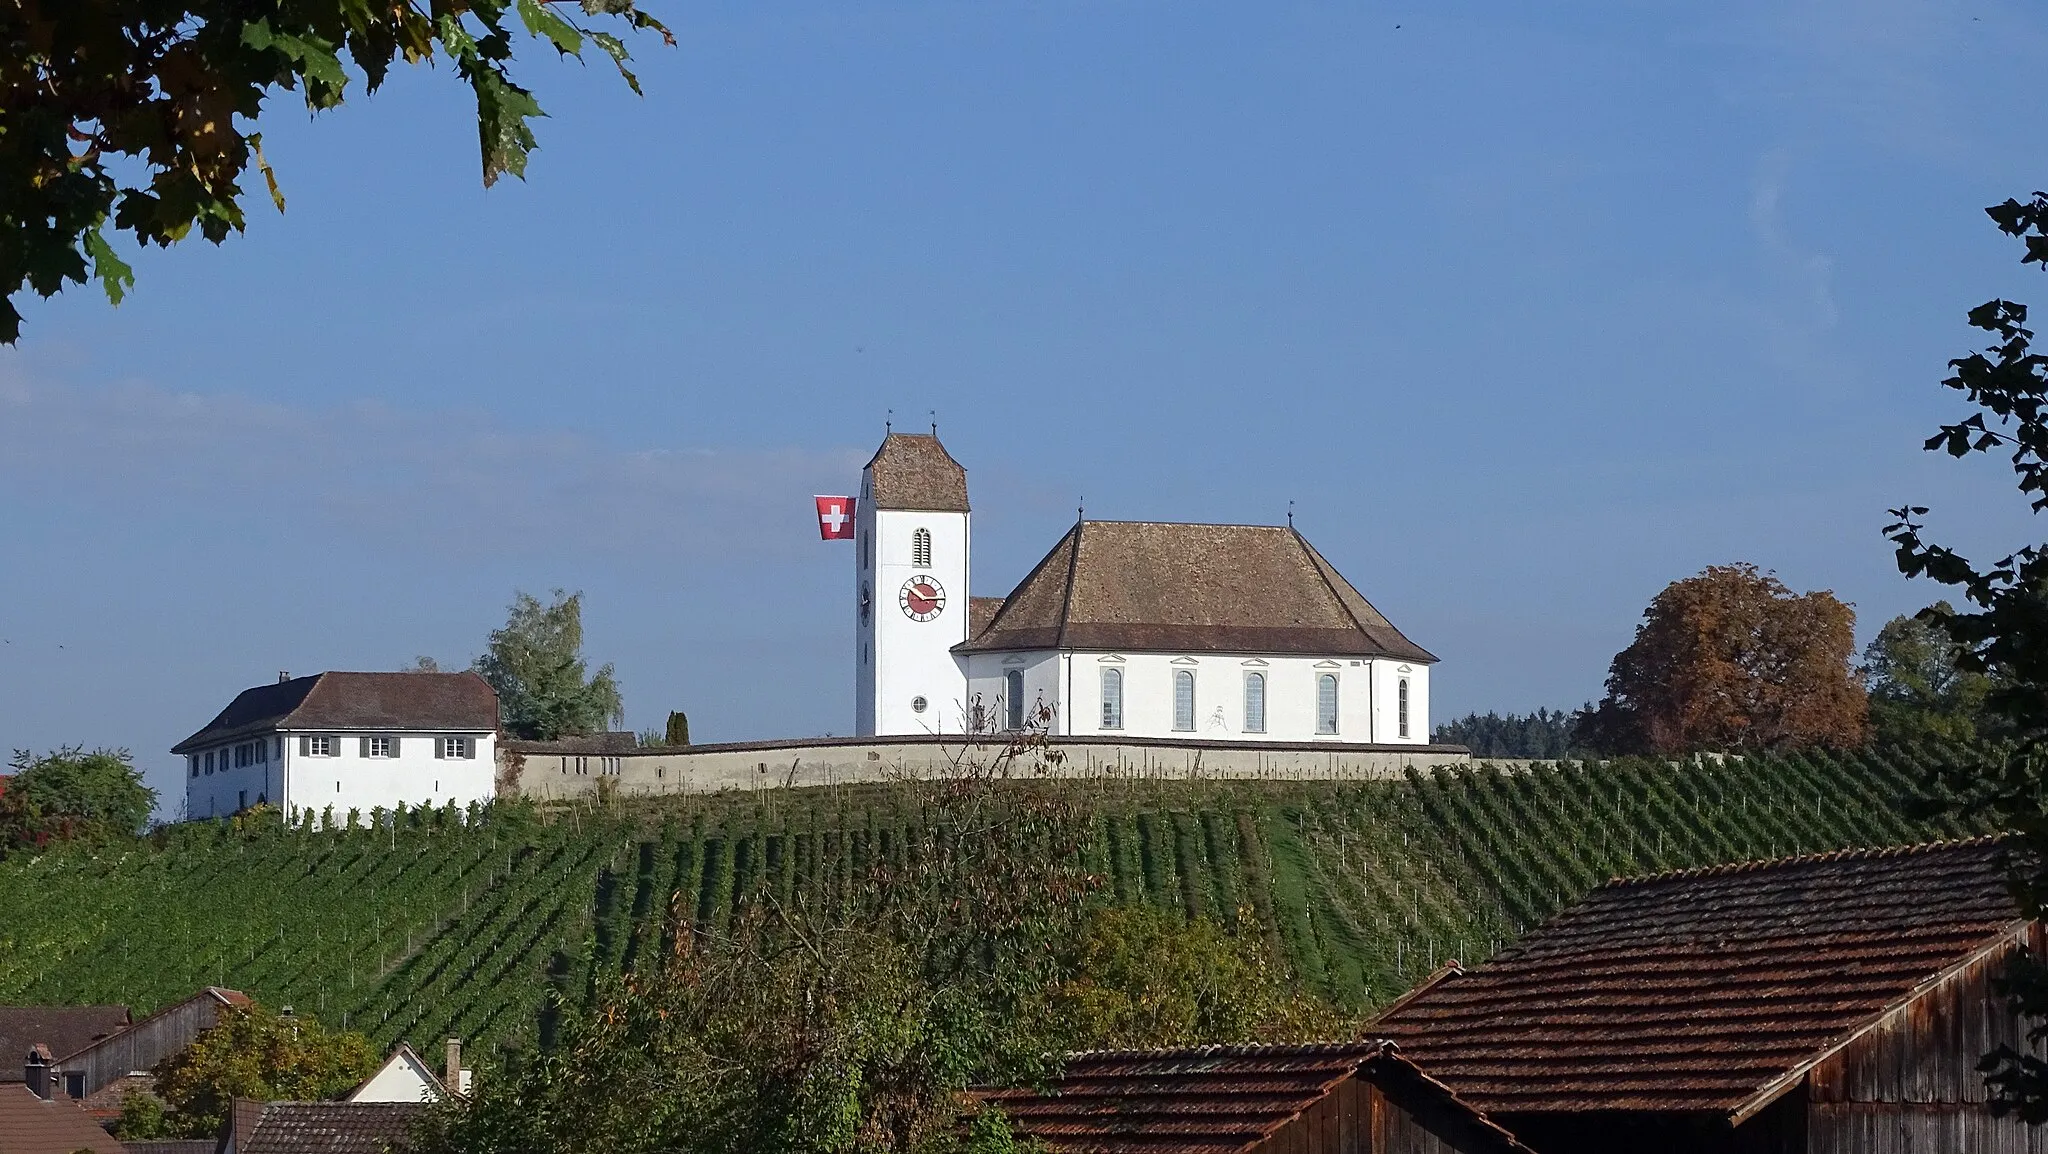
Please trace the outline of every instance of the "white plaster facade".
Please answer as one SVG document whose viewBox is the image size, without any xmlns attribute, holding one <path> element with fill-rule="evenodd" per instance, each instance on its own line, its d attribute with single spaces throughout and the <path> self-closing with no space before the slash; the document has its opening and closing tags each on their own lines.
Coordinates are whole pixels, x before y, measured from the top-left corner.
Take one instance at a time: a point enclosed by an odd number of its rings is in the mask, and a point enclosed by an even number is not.
<svg viewBox="0 0 2048 1154">
<path fill-rule="evenodd" d="M 872 506 L 872 482 L 864 475 L 861 500 L 856 504 L 855 576 L 856 648 L 856 735 L 961 733 L 966 691 L 966 675 L 950 649 L 968 637 L 969 512 L 879 509 Z M 935 614 L 923 603 L 912 605 L 905 588 L 913 582 L 935 582 L 943 597 Z"/>
<path fill-rule="evenodd" d="M 988 731 L 1006 729 L 1017 715 L 1010 710 L 1010 672 L 1021 675 L 1023 718 L 1056 734 L 1254 742 L 1315 742 L 1424 745 L 1428 743 L 1428 664 L 1383 658 L 1320 658 L 1291 655 L 1116 653 L 1077 651 L 1028 651 L 968 654 L 968 696 Z M 1178 674 L 1191 674 L 1194 700 L 1192 728 L 1179 728 L 1175 713 Z M 1320 724 L 1324 677 L 1335 679 L 1336 725 Z M 1106 680 L 1114 674 L 1120 684 L 1121 725 L 1104 724 L 1119 711 L 1105 708 Z M 1263 726 L 1253 714 L 1253 677 L 1263 679 L 1255 694 L 1263 700 Z"/>
<path fill-rule="evenodd" d="M 260 802 L 275 805 L 295 821 L 305 807 L 319 814 L 332 807 L 335 821 L 342 822 L 351 808 L 366 816 L 375 808 L 458 805 L 489 801 L 494 794 L 496 733 L 486 731 L 423 730 L 363 732 L 282 730 L 186 754 L 186 817 L 196 819 L 226 816 Z"/>
</svg>

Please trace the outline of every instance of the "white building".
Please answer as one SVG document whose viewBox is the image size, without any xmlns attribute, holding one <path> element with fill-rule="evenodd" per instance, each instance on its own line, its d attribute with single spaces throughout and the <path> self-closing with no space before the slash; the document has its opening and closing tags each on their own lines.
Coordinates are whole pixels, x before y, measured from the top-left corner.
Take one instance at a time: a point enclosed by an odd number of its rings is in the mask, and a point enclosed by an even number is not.
<svg viewBox="0 0 2048 1154">
<path fill-rule="evenodd" d="M 338 823 L 354 808 L 366 818 L 372 809 L 488 801 L 494 794 L 498 707 L 495 692 L 475 673 L 389 673 L 329 672 L 245 690 L 205 727 L 172 749 L 186 759 L 186 817 L 200 819 L 231 814 L 259 803 L 275 805 L 295 821 L 302 810 L 331 811 Z"/>
<path fill-rule="evenodd" d="M 1053 733 L 1218 741 L 1428 744 L 1428 676 L 1437 658 L 1404 636 L 1292 527 L 1079 521 L 1006 598 L 968 598 L 971 542 L 965 471 L 932 435 L 891 433 L 866 467 L 856 511 L 856 733 L 864 736 L 1046 728 Z"/>
</svg>

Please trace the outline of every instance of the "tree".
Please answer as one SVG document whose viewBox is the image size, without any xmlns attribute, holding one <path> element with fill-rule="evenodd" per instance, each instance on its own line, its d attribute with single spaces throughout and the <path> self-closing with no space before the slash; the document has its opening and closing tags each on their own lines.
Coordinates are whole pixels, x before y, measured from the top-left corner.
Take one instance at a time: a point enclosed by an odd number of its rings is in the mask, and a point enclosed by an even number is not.
<svg viewBox="0 0 2048 1154">
<path fill-rule="evenodd" d="M 326 1099 L 348 1091 L 375 1071 L 378 1057 L 366 1038 L 356 1032 L 329 1030 L 310 1017 L 282 1014 L 253 1003 L 245 1006 L 223 1006 L 215 1026 L 200 1034 L 190 1046 L 162 1060 L 153 1071 L 155 1093 L 170 1109 L 173 1128 L 189 1138 L 217 1135 L 230 1112 L 234 1098 L 252 1098 L 266 1101 Z"/>
<path fill-rule="evenodd" d="M 1894 522 L 1886 528 L 1901 573 L 1957 588 L 1971 609 L 1941 614 L 1923 610 L 1920 620 L 1943 631 L 1956 647 L 1956 665 L 1964 672 L 1997 677 L 1985 696 L 1985 707 L 2010 738 L 1974 759 L 1957 758 L 1933 771 L 1930 803 L 1981 816 L 2018 835 L 2011 864 L 2015 897 L 2028 918 L 2048 915 L 2048 545 L 2029 545 L 1984 566 L 1925 537 L 1924 505 L 1893 508 Z M 1969 311 L 1968 324 L 1996 338 L 1991 347 L 1954 360 L 1944 386 L 1962 392 L 1975 411 L 1939 429 L 1922 447 L 1958 458 L 1996 451 L 2008 454 L 2018 487 L 2036 514 L 2048 508 L 2048 357 L 2032 351 L 2027 306 L 1996 298 Z M 1984 1059 L 1996 1110 L 2016 1112 L 2031 1123 L 2048 1122 L 2048 1060 L 2004 1047 Z M 2029 203 L 2010 199 L 1985 210 L 2002 232 L 2023 242 L 2022 263 L 2048 268 L 2048 193 L 2036 192 Z M 2005 987 L 2016 1009 L 2035 1020 L 2029 1036 L 2037 1045 L 2048 1038 L 2048 961 L 2025 952 L 2008 972 Z"/>
<path fill-rule="evenodd" d="M 668 716 L 665 735 L 666 744 L 670 746 L 688 746 L 690 742 L 688 717 L 683 711 L 672 711 Z"/>
<path fill-rule="evenodd" d="M 581 594 L 566 594 L 557 588 L 550 604 L 544 606 L 523 591 L 516 594 L 506 625 L 491 634 L 486 652 L 473 666 L 497 692 L 505 730 L 514 737 L 532 740 L 551 740 L 561 736 L 603 731 L 607 724 L 624 716 L 621 696 L 609 662 L 590 675 L 582 653 Z"/>
<path fill-rule="evenodd" d="M 313 113 L 340 106 L 352 78 L 373 94 L 398 61 L 417 64 L 445 56 L 475 95 L 484 184 L 507 172 L 520 177 L 536 141 L 529 122 L 543 113 L 532 94 L 512 79 L 514 13 L 527 34 L 572 57 L 594 43 L 638 92 L 621 39 L 563 17 L 561 4 L 516 0 L 16 0 L 0 7 L 0 125 L 0 284 L 0 344 L 18 339 L 21 317 L 13 298 L 26 288 L 46 296 L 96 278 L 116 304 L 133 284 L 133 274 L 107 241 L 108 226 L 144 245 L 168 246 L 196 232 L 217 244 L 245 226 L 242 183 L 253 160 L 280 212 L 285 201 L 252 125 L 272 95 L 297 90 Z M 631 0 L 581 0 L 581 12 L 674 38 Z"/>
<path fill-rule="evenodd" d="M 1577 730 L 1580 717 L 1594 708 L 1589 703 L 1576 713 L 1539 708 L 1530 715 L 1509 714 L 1504 716 L 1491 712 L 1483 716 L 1474 713 L 1437 727 L 1432 739 L 1437 743 L 1465 745 L 1477 758 L 1562 759 L 1580 753 Z"/>
<path fill-rule="evenodd" d="M 157 800 L 157 793 L 145 785 L 127 750 L 98 749 L 88 753 L 80 747 L 66 747 L 39 757 L 17 750 L 10 764 L 15 773 L 0 796 L 0 848 L 40 847 L 56 840 L 96 840 L 136 836 L 146 827 Z"/>
<path fill-rule="evenodd" d="M 1927 618 L 1898 616 L 1884 626 L 1864 652 L 1864 674 L 1869 695 L 1873 739 L 1888 744 L 1927 742 L 1969 742 L 1996 728 L 1984 712 L 1984 703 L 1994 683 L 1990 676 L 1961 668 L 1963 651 L 1937 621 L 1955 612 L 1946 600 L 1924 611 Z"/>
<path fill-rule="evenodd" d="M 1868 717 L 1865 692 L 1849 662 L 1854 652 L 1854 611 L 1826 590 L 1796 595 L 1773 576 L 1747 564 L 1708 567 L 1701 574 L 1672 583 L 1651 602 L 1630 646 L 1615 657 L 1606 683 L 1607 695 L 1582 724 L 1581 735 L 1588 745 L 1609 753 L 1663 753 L 1808 745 L 1849 746 L 1862 742 Z"/>
</svg>

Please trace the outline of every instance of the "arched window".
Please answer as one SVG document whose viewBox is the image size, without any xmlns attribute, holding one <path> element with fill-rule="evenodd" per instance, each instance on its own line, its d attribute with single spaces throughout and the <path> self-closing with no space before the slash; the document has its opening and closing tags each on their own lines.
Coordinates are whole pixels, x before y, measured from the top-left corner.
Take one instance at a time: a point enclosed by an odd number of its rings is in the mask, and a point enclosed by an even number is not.
<svg viewBox="0 0 2048 1154">
<path fill-rule="evenodd" d="M 1402 678 L 1398 680 L 1397 693 L 1397 728 L 1398 736 L 1404 739 L 1410 737 L 1410 687 L 1408 678 Z"/>
<path fill-rule="evenodd" d="M 1123 687 L 1122 670 L 1118 668 L 1106 668 L 1101 671 L 1101 728 L 1107 730 L 1121 729 L 1123 725 Z"/>
<path fill-rule="evenodd" d="M 1244 731 L 1252 733 L 1264 733 L 1266 728 L 1265 709 L 1266 682 L 1264 673 L 1248 672 L 1244 680 Z"/>
<path fill-rule="evenodd" d="M 932 541 L 930 532 L 922 527 L 913 532 L 913 566 L 921 568 L 929 568 L 932 564 Z"/>
<path fill-rule="evenodd" d="M 1338 679 L 1335 674 L 1325 673 L 1317 677 L 1317 710 L 1316 733 L 1330 735 L 1338 734 Z"/>
<path fill-rule="evenodd" d="M 1174 671 L 1174 698 L 1173 729 L 1177 731 L 1193 731 L 1195 727 L 1196 704 L 1195 697 L 1195 676 L 1192 670 L 1183 669 Z"/>
<path fill-rule="evenodd" d="M 1022 730 L 1025 724 L 1024 679 L 1022 670 L 1012 669 L 1005 672 L 1005 700 L 1008 728 L 1012 730 Z"/>
</svg>

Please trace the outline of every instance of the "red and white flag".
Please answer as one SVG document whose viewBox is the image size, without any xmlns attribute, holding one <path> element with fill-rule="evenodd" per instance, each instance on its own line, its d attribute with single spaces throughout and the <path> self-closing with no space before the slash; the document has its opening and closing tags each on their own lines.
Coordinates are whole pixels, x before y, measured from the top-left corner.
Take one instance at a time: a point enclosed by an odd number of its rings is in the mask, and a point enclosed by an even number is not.
<svg viewBox="0 0 2048 1154">
<path fill-rule="evenodd" d="M 848 496 L 814 496 L 821 540 L 854 539 L 855 498 Z"/>
</svg>

